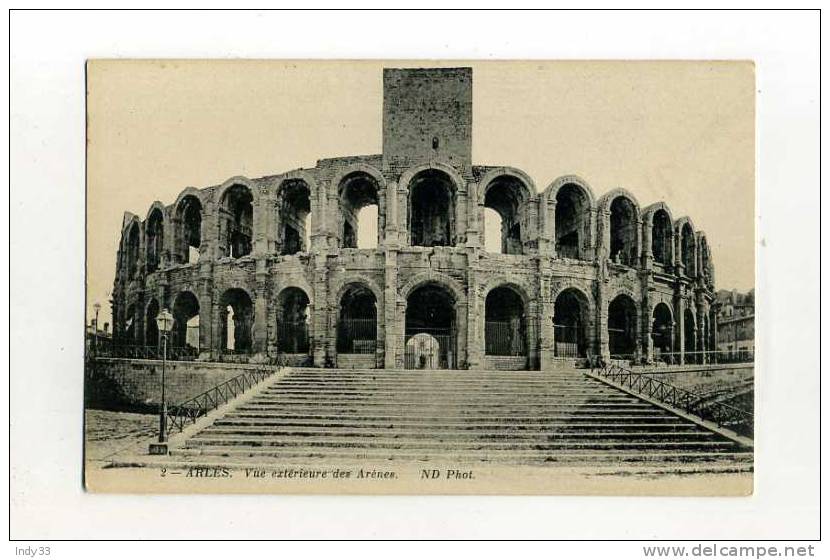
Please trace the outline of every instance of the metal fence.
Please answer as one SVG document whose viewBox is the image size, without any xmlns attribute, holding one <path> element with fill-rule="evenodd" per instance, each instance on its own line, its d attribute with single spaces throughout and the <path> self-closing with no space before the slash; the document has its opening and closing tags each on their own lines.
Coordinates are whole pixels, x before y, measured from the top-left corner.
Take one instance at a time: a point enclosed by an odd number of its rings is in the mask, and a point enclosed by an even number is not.
<svg viewBox="0 0 830 560">
<path fill-rule="evenodd" d="M 579 341 L 580 327 L 576 326 L 554 324 L 554 353 L 556 357 L 571 358 L 579 358 L 580 354 Z"/>
<path fill-rule="evenodd" d="M 167 430 L 168 434 L 174 430 L 183 431 L 188 424 L 193 424 L 201 417 L 218 407 L 226 403 L 275 373 L 278 370 L 256 370 L 254 371 L 247 371 L 210 389 L 176 405 L 169 407 L 167 415 Z"/>
<path fill-rule="evenodd" d="M 635 372 L 617 365 L 610 364 L 596 369 L 592 368 L 592 372 L 634 392 L 659 401 L 676 408 L 697 416 L 702 419 L 714 422 L 720 426 L 729 428 L 742 435 L 752 437 L 754 429 L 754 417 L 752 413 L 724 403 L 709 399 L 702 395 L 677 387 L 643 372 Z"/>
<path fill-rule="evenodd" d="M 301 321 L 295 322 L 279 322 L 277 326 L 277 340 L 280 353 L 295 354 L 307 353 L 309 351 L 310 341 L 308 331 L 308 323 Z"/>
<path fill-rule="evenodd" d="M 339 353 L 354 354 L 371 354 L 375 353 L 377 342 L 377 323 L 376 319 L 368 318 L 370 319 L 341 319 L 338 324 L 337 350 Z"/>
<path fill-rule="evenodd" d="M 455 369 L 457 357 L 456 346 L 456 334 L 453 330 L 437 329 L 427 329 L 408 332 L 405 337 L 404 369 Z"/>
<path fill-rule="evenodd" d="M 527 354 L 527 347 L 523 330 L 518 323 L 508 322 L 485 321 L 485 354 L 489 355 L 504 356 L 523 356 Z"/>
<path fill-rule="evenodd" d="M 134 359 L 144 359 L 161 360 L 163 357 L 163 347 L 160 345 L 151 345 L 151 346 L 131 344 L 113 344 L 105 348 L 99 348 L 94 351 L 93 357 L 125 358 Z M 197 359 L 199 352 L 197 348 L 190 346 L 169 346 L 168 344 L 166 359 L 173 361 L 192 361 Z"/>
</svg>

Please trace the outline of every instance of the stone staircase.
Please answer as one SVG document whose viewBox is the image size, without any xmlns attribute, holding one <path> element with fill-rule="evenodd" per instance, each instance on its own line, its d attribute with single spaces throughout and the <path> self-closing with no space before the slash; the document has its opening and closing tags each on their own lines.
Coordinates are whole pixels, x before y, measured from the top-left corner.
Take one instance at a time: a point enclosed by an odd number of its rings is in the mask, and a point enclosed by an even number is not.
<svg viewBox="0 0 830 560">
<path fill-rule="evenodd" d="M 534 371 L 498 371 L 348 370 L 296 368 L 269 383 L 171 451 L 171 456 L 187 461 L 257 462 L 261 464 L 319 460 L 338 461 L 393 460 L 409 461 L 480 462 L 532 465 L 638 465 L 746 470 L 752 469 L 752 451 L 724 437 L 582 374 L 579 370 Z"/>
</svg>

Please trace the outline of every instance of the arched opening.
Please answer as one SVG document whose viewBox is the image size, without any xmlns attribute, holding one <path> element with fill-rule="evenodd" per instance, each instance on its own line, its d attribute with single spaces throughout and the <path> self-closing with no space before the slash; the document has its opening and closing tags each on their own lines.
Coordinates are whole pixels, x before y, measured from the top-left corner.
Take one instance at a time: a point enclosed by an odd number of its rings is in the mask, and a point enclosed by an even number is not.
<svg viewBox="0 0 830 560">
<path fill-rule="evenodd" d="M 695 320 L 693 312 L 689 309 L 684 310 L 684 361 L 687 363 L 696 363 L 696 337 Z"/>
<path fill-rule="evenodd" d="M 694 277 L 695 273 L 695 247 L 694 232 L 690 224 L 687 222 L 683 224 L 681 231 L 681 258 L 684 268 L 684 272 L 687 277 Z"/>
<path fill-rule="evenodd" d="M 526 190 L 524 184 L 515 177 L 503 176 L 495 179 L 485 186 L 484 207 L 495 211 L 500 219 L 500 252 L 504 254 L 523 254 L 523 247 L 521 218 L 526 201 Z M 485 228 L 489 225 L 485 217 Z"/>
<path fill-rule="evenodd" d="M 700 250 L 701 268 L 700 273 L 705 287 L 712 289 L 714 281 L 711 263 L 711 255 L 708 243 L 705 237 L 701 237 Z"/>
<path fill-rule="evenodd" d="M 608 322 L 609 348 L 612 359 L 632 359 L 636 351 L 637 313 L 637 308 L 633 299 L 625 294 L 620 294 L 610 302 L 608 313 Z"/>
<path fill-rule="evenodd" d="M 145 226 L 146 248 L 146 263 L 147 273 L 152 273 L 159 269 L 164 245 L 164 222 L 163 215 L 160 209 L 155 208 L 148 217 Z"/>
<path fill-rule="evenodd" d="M 500 253 L 502 249 L 502 240 L 501 236 L 502 226 L 502 219 L 498 212 L 490 208 L 485 208 L 483 212 L 484 222 L 484 250 L 493 253 Z"/>
<path fill-rule="evenodd" d="M 656 361 L 663 361 L 667 363 L 672 363 L 673 339 L 673 320 L 671 311 L 668 305 L 664 303 L 658 303 L 654 308 L 652 316 L 651 334 L 653 345 L 653 359 Z"/>
<path fill-rule="evenodd" d="M 159 332 L 156 318 L 161 310 L 157 299 L 153 298 L 147 306 L 145 316 L 145 346 L 153 348 L 157 348 L 159 343 Z"/>
<path fill-rule="evenodd" d="M 435 283 L 428 283 L 416 289 L 408 296 L 405 321 L 405 368 L 410 369 L 451 369 L 456 367 L 456 322 L 455 299 L 448 288 Z"/>
<path fill-rule="evenodd" d="M 245 185 L 237 184 L 226 190 L 222 198 L 220 206 L 220 231 L 224 231 L 224 253 L 225 257 L 239 258 L 250 254 L 252 250 L 253 230 L 253 197 L 249 188 Z"/>
<path fill-rule="evenodd" d="M 338 188 L 342 220 L 341 247 L 348 248 L 374 248 L 378 245 L 381 233 L 381 226 L 378 220 L 379 192 L 379 186 L 373 177 L 363 172 L 356 172 L 347 175 L 341 182 Z"/>
<path fill-rule="evenodd" d="M 441 171 L 430 169 L 416 174 L 409 184 L 409 215 L 410 243 L 414 246 L 451 246 L 455 244 L 455 187 L 449 176 Z"/>
<path fill-rule="evenodd" d="M 637 211 L 633 202 L 624 196 L 618 196 L 611 202 L 610 229 L 610 258 L 614 262 L 633 267 L 636 265 L 638 255 L 637 246 Z"/>
<path fill-rule="evenodd" d="M 251 299 L 247 292 L 238 288 L 233 288 L 226 291 L 220 299 L 220 312 L 221 348 L 223 352 L 238 354 L 250 353 L 252 349 L 252 330 L 254 319 L 254 311 Z"/>
<path fill-rule="evenodd" d="M 364 285 L 355 283 L 348 286 L 340 300 L 340 305 L 337 336 L 337 352 L 345 354 L 374 354 L 376 350 L 377 336 L 377 301 L 374 293 Z"/>
<path fill-rule="evenodd" d="M 659 209 L 653 213 L 651 231 L 652 254 L 655 262 L 667 267 L 671 265 L 673 260 L 673 236 L 671 219 L 668 213 L 663 209 Z"/>
<path fill-rule="evenodd" d="M 199 261 L 201 242 L 202 208 L 201 202 L 196 196 L 188 195 L 181 200 L 177 208 L 178 237 L 176 251 L 176 261 L 181 264 L 194 263 Z"/>
<path fill-rule="evenodd" d="M 127 279 L 131 280 L 137 277 L 138 271 L 138 267 L 140 244 L 140 238 L 139 227 L 137 223 L 133 222 L 128 231 L 125 249 L 125 260 Z"/>
<path fill-rule="evenodd" d="M 277 202 L 278 226 L 278 254 L 283 255 L 292 255 L 309 250 L 310 240 L 310 230 L 307 226 L 309 216 L 311 212 L 311 191 L 309 185 L 301 179 L 291 179 L 282 183 L 279 190 Z"/>
<path fill-rule="evenodd" d="M 588 302 L 586 296 L 578 290 L 573 288 L 567 288 L 557 296 L 554 307 L 554 353 L 556 357 L 569 358 L 587 357 Z"/>
<path fill-rule="evenodd" d="M 578 259 L 584 258 L 585 233 L 586 229 L 585 224 L 588 217 L 589 200 L 583 189 L 579 186 L 574 184 L 565 184 L 558 191 L 556 196 L 555 219 L 555 225 L 556 255 L 563 258 Z"/>
<path fill-rule="evenodd" d="M 277 299 L 277 334 L 278 352 L 288 354 L 307 354 L 310 348 L 309 333 L 309 325 L 310 317 L 308 311 L 310 300 L 304 291 L 295 287 L 290 287 L 281 291 Z"/>
<path fill-rule="evenodd" d="M 124 320 L 124 341 L 128 344 L 133 344 L 137 343 L 136 316 L 136 306 L 133 304 L 128 306 Z"/>
<path fill-rule="evenodd" d="M 491 290 L 487 295 L 485 301 L 485 354 L 499 356 L 527 356 L 527 329 L 525 307 L 523 299 L 513 288 L 506 286 L 501 286 Z"/>
<path fill-rule="evenodd" d="M 174 347 L 184 348 L 190 350 L 197 351 L 201 348 L 199 343 L 200 331 L 199 321 L 200 307 L 197 297 L 191 291 L 184 291 L 178 294 L 174 302 L 172 312 L 174 319 L 171 341 Z"/>
</svg>

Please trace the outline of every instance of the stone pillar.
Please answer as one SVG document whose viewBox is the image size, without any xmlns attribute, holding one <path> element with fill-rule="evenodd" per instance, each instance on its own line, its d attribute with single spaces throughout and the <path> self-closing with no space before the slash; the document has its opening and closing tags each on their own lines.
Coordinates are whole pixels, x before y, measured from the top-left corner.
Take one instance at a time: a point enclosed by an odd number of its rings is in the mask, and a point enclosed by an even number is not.
<svg viewBox="0 0 830 560">
<path fill-rule="evenodd" d="M 681 365 L 685 365 L 685 347 L 686 343 L 685 336 L 685 316 L 684 305 L 682 295 L 676 294 L 675 299 L 674 311 L 675 315 L 675 323 L 677 326 L 676 343 L 673 347 L 678 353 L 678 358 L 677 362 Z"/>
<path fill-rule="evenodd" d="M 478 202 L 478 193 L 480 185 L 477 183 L 468 183 L 469 208 L 473 210 L 469 215 L 467 225 L 466 246 L 470 248 L 478 248 L 483 247 L 483 232 L 484 228 L 482 222 L 483 207 Z"/>
<path fill-rule="evenodd" d="M 584 220 L 584 243 L 582 249 L 582 258 L 586 260 L 594 260 L 597 255 L 597 218 L 598 214 L 596 208 L 591 208 L 587 215 L 587 219 Z"/>
<path fill-rule="evenodd" d="M 600 281 L 596 291 L 596 308 L 597 322 L 596 331 L 598 334 L 598 350 L 599 354 L 606 362 L 610 360 L 609 336 L 608 327 L 608 298 L 607 289 L 604 282 Z"/>
<path fill-rule="evenodd" d="M 597 212 L 598 227 L 601 231 L 597 241 L 597 256 L 598 260 L 608 260 L 610 256 L 611 237 L 610 236 L 610 210 L 603 209 Z"/>
<path fill-rule="evenodd" d="M 642 262 L 641 265 L 644 270 L 651 270 L 654 260 L 652 248 L 652 229 L 649 224 L 643 225 L 642 221 L 638 219 L 638 231 L 642 231 L 642 245 L 637 244 L 641 247 Z"/>
<path fill-rule="evenodd" d="M 468 369 L 480 370 L 485 368 L 484 343 L 483 331 L 484 327 L 484 315 L 480 298 L 480 289 L 477 266 L 472 264 L 468 271 L 467 318 L 467 334 L 465 342 L 467 349 L 466 357 Z M 473 256 L 468 259 L 468 263 L 476 263 L 478 258 L 474 251 Z"/>
<path fill-rule="evenodd" d="M 387 186 L 385 217 L 385 242 L 388 247 L 398 247 L 400 242 L 399 233 L 398 206 L 399 208 L 397 192 L 398 188 L 397 182 L 389 181 Z"/>
<path fill-rule="evenodd" d="M 268 351 L 268 313 L 269 315 L 267 280 L 267 259 L 263 258 L 258 258 L 256 262 L 254 311 L 253 338 L 252 344 L 254 353 L 261 356 L 267 355 Z"/>
<path fill-rule="evenodd" d="M 552 291 L 552 273 L 550 269 L 550 259 L 539 258 L 539 291 L 537 298 L 539 302 L 538 311 L 539 335 L 539 366 L 542 371 L 552 369 L 555 358 L 555 333 L 553 323 L 553 319 L 555 312 L 555 304 Z"/>
<path fill-rule="evenodd" d="M 546 224 L 548 224 L 546 233 L 549 241 L 547 254 L 552 258 L 557 258 L 556 243 L 556 225 L 555 214 L 557 203 L 556 198 L 552 199 L 548 199 L 545 204 L 546 220 Z"/>
<path fill-rule="evenodd" d="M 398 364 L 398 355 L 401 355 L 401 363 L 403 358 L 402 349 L 404 342 L 404 333 L 399 330 L 400 323 L 397 306 L 398 299 L 397 286 L 398 281 L 397 248 L 386 249 L 385 255 L 383 308 L 382 312 L 385 335 L 383 367 L 387 369 L 393 369 L 403 366 Z"/>
<path fill-rule="evenodd" d="M 314 255 L 313 287 L 314 295 L 313 306 L 312 329 L 313 336 L 312 349 L 313 363 L 315 367 L 326 367 L 327 363 L 328 334 L 331 328 L 329 320 L 328 305 L 328 272 L 326 264 L 325 256 L 322 251 Z"/>
<path fill-rule="evenodd" d="M 639 320 L 642 321 L 642 329 L 638 329 L 638 336 L 641 337 L 637 344 L 637 349 L 643 352 L 648 362 L 652 362 L 654 358 L 654 345 L 651 314 L 649 302 L 647 298 L 643 298 L 641 312 L 639 315 Z"/>
</svg>

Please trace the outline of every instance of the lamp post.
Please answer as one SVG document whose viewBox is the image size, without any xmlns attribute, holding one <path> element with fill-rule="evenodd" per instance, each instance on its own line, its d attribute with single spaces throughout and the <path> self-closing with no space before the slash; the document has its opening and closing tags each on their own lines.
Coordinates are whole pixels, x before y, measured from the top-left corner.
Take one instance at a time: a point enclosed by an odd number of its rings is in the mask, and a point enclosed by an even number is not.
<svg viewBox="0 0 830 560">
<path fill-rule="evenodd" d="M 101 305 L 96 302 L 93 307 L 95 314 L 93 336 L 93 355 L 97 356 L 98 344 L 98 318 Z"/>
<path fill-rule="evenodd" d="M 158 329 L 162 337 L 163 343 L 161 386 L 161 396 L 159 426 L 159 435 L 158 440 L 160 444 L 167 442 L 167 413 L 166 390 L 166 366 L 167 344 L 167 339 L 173 323 L 173 315 L 165 308 L 160 312 L 156 318 Z"/>
</svg>

